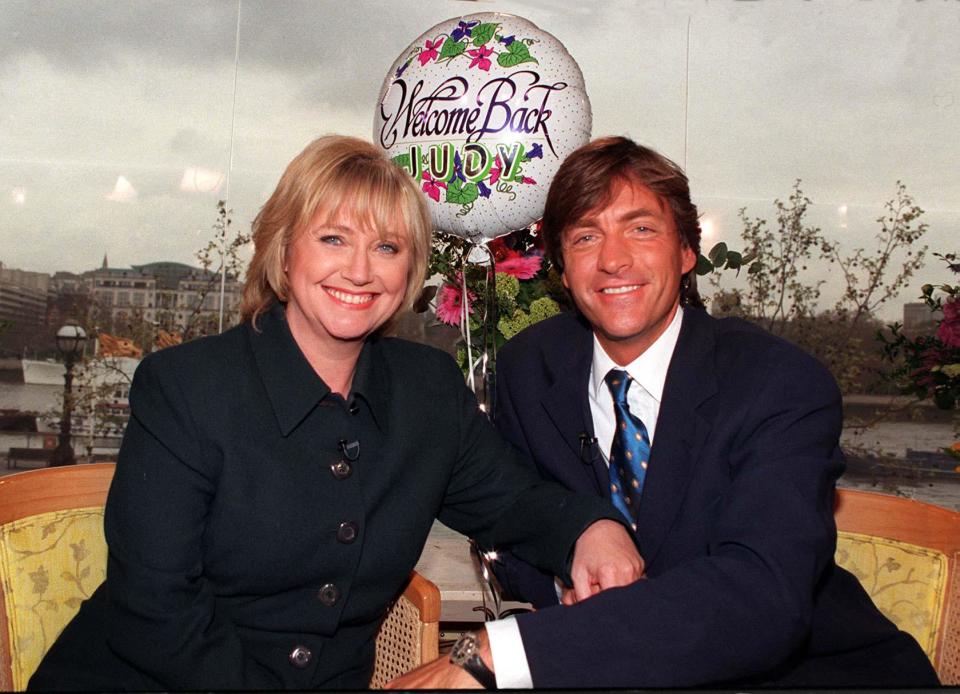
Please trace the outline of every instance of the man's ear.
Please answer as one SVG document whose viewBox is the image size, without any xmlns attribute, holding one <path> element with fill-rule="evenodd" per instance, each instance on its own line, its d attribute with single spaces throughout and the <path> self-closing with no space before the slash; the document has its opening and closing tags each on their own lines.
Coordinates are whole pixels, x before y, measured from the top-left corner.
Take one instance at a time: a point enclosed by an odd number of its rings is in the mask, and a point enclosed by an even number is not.
<svg viewBox="0 0 960 694">
<path fill-rule="evenodd" d="M 681 274 L 684 275 L 692 270 L 696 267 L 698 258 L 696 253 L 690 248 L 684 245 L 681 250 L 682 270 Z"/>
</svg>

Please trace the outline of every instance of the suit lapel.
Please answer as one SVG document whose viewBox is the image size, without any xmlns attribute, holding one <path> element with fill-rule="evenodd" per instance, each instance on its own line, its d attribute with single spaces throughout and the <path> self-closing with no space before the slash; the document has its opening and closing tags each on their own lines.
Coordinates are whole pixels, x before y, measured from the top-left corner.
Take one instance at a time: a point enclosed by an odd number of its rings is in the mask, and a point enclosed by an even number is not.
<svg viewBox="0 0 960 694">
<path fill-rule="evenodd" d="M 667 373 L 638 520 L 638 539 L 643 557 L 648 564 L 653 561 L 682 504 L 686 488 L 695 470 L 701 449 L 710 431 L 711 424 L 698 413 L 698 406 L 718 391 L 714 369 L 715 322 L 704 311 L 686 308 L 678 341 Z"/>
<path fill-rule="evenodd" d="M 604 480 L 607 475 L 605 464 L 601 456 L 596 453 L 597 447 L 582 444 L 582 438 L 592 439 L 594 435 L 588 397 L 589 377 L 592 360 L 593 339 L 592 332 L 578 321 L 571 339 L 559 341 L 544 346 L 543 362 L 551 372 L 552 385 L 544 394 L 541 403 L 561 439 L 574 455 L 587 488 L 594 488 L 597 493 L 603 494 L 606 487 Z"/>
</svg>

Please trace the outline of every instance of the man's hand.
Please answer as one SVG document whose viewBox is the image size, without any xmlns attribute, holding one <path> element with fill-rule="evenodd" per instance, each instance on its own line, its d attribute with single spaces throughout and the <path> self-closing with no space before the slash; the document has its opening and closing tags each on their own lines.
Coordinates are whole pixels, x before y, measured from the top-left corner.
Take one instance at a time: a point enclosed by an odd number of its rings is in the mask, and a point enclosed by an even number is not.
<svg viewBox="0 0 960 694">
<path fill-rule="evenodd" d="M 394 689 L 482 689 L 481 684 L 465 669 L 450 662 L 449 656 L 444 655 L 439 658 L 390 681 L 385 688 Z M 493 660 L 485 629 L 480 629 L 476 635 L 480 658 L 493 671 Z"/>
<path fill-rule="evenodd" d="M 576 542 L 571 571 L 574 586 L 573 591 L 564 591 L 562 602 L 566 604 L 583 600 L 605 589 L 628 585 L 643 577 L 644 563 L 633 541 L 623 526 L 615 521 L 603 519 L 595 522 L 584 531 Z"/>
</svg>

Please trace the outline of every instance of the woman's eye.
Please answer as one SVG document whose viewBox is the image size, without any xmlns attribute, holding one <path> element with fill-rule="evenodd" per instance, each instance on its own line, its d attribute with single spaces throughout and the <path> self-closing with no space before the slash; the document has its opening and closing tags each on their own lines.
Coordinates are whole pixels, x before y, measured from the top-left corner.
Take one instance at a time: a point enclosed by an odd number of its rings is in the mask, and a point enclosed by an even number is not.
<svg viewBox="0 0 960 694">
<path fill-rule="evenodd" d="M 343 245 L 343 238 L 338 235 L 324 235 L 319 238 L 321 243 L 332 245 Z"/>
<path fill-rule="evenodd" d="M 380 243 L 377 248 L 380 252 L 390 254 L 395 254 L 399 252 L 399 248 L 396 244 L 390 243 Z"/>
</svg>

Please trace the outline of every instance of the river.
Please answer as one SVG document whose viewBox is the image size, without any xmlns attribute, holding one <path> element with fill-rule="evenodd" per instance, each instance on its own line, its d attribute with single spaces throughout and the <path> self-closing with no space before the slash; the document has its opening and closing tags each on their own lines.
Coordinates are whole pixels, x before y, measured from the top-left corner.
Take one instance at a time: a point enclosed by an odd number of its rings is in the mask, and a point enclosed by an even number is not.
<svg viewBox="0 0 960 694">
<path fill-rule="evenodd" d="M 936 451 L 948 446 L 954 441 L 952 425 L 948 422 L 894 421 L 877 423 L 865 430 L 857 429 L 845 429 L 842 440 L 844 446 L 904 458 L 907 450 Z M 955 480 L 946 479 L 928 480 L 919 479 L 879 478 L 866 475 L 845 475 L 840 482 L 841 486 L 898 494 L 960 511 L 960 472 Z M 39 412 L 54 411 L 60 406 L 60 386 L 14 383 L 0 383 L 0 409 Z M 17 432 L 0 432 L 0 456 L 11 447 L 43 445 L 39 435 Z M 82 454 L 80 442 L 76 446 L 78 455 Z"/>
</svg>

